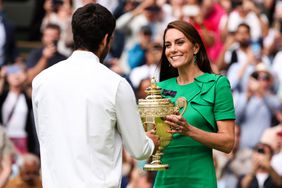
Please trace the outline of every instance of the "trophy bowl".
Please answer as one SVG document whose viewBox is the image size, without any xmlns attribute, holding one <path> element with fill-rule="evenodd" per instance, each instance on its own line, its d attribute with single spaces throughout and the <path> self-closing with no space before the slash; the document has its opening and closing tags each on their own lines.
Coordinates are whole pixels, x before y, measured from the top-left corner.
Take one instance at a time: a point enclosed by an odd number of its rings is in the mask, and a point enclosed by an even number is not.
<svg viewBox="0 0 282 188">
<path fill-rule="evenodd" d="M 153 129 L 155 130 L 155 134 L 159 137 L 160 144 L 158 148 L 156 148 L 156 152 L 152 155 L 152 160 L 150 164 L 145 164 L 144 170 L 150 171 L 154 171 L 165 170 L 169 168 L 169 164 L 162 164 L 161 162 L 162 150 L 169 144 L 172 139 L 172 134 L 168 132 L 170 130 L 170 126 L 164 122 L 165 116 L 178 112 L 182 108 L 184 109 L 180 115 L 182 115 L 186 109 L 187 103 L 186 99 L 184 97 L 178 98 L 175 105 L 167 98 L 163 98 L 161 95 L 161 88 L 158 87 L 154 78 L 152 78 L 150 87 L 149 87 L 144 91 L 148 94 L 145 99 L 138 99 L 138 107 L 139 111 L 145 131 L 149 131 Z"/>
</svg>

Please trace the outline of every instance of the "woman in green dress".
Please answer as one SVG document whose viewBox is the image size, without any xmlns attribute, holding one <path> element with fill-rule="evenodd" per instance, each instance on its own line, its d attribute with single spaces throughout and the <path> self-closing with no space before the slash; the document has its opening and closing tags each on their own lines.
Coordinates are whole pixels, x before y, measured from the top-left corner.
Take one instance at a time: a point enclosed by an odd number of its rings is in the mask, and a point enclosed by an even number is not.
<svg viewBox="0 0 282 188">
<path fill-rule="evenodd" d="M 175 21 L 168 24 L 163 36 L 164 45 L 161 62 L 160 82 L 158 84 L 162 89 L 162 95 L 174 102 L 180 97 L 185 97 L 188 103 L 187 108 L 183 115 L 170 115 L 166 117 L 166 121 L 172 128 L 173 138 L 169 145 L 163 150 L 162 162 L 170 165 L 168 170 L 158 172 L 155 181 L 154 188 L 213 188 L 217 187 L 215 171 L 212 154 L 212 149 L 216 149 L 227 153 L 232 150 L 234 143 L 234 125 L 235 115 L 232 94 L 229 82 L 225 76 L 213 74 L 211 68 L 202 40 L 195 28 L 190 24 L 183 21 Z"/>
</svg>

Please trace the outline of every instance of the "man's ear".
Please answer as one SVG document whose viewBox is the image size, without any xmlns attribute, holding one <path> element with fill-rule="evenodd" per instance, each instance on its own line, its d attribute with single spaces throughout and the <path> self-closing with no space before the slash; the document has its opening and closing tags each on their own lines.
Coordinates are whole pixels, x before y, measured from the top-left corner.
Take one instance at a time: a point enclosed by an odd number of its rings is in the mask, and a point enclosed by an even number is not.
<svg viewBox="0 0 282 188">
<path fill-rule="evenodd" d="M 104 48 L 107 44 L 108 38 L 108 34 L 109 33 L 105 34 L 104 39 L 103 37 L 102 44 Z"/>
<path fill-rule="evenodd" d="M 107 43 L 108 34 L 105 34 L 105 35 L 102 40 L 100 44 L 99 43 L 99 48 L 96 53 L 99 54 L 102 52 L 105 47 L 106 47 Z"/>
</svg>

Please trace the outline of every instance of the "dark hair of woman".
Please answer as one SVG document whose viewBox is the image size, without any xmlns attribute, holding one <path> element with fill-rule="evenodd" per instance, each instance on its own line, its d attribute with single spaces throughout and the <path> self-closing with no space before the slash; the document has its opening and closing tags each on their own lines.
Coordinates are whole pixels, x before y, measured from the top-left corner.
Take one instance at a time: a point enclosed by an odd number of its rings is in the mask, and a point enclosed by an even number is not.
<svg viewBox="0 0 282 188">
<path fill-rule="evenodd" d="M 210 63 L 205 47 L 199 34 L 195 28 L 189 23 L 182 21 L 172 21 L 174 22 L 170 22 L 164 32 L 163 39 L 163 44 L 165 44 L 165 40 L 166 32 L 170 29 L 176 29 L 183 33 L 188 39 L 188 40 L 194 44 L 198 44 L 200 49 L 198 53 L 196 54 L 197 64 L 199 68 L 202 72 L 208 73 L 212 73 L 212 69 Z M 172 67 L 169 62 L 165 54 L 166 47 L 164 45 L 163 49 L 160 64 L 161 62 L 160 75 L 160 81 L 162 81 L 173 77 L 177 77 L 178 76 L 178 72 L 177 68 Z"/>
</svg>

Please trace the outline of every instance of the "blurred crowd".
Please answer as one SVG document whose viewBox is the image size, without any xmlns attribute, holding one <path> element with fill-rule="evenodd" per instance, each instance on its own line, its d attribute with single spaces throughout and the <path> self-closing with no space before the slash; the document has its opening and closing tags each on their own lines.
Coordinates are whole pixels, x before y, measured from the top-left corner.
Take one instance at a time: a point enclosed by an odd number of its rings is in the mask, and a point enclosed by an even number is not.
<svg viewBox="0 0 282 188">
<path fill-rule="evenodd" d="M 36 1 L 37 5 L 34 21 L 31 30 L 38 30 L 41 46 L 35 49 L 31 49 L 27 56 L 21 57 L 16 38 L 17 30 L 3 11 L 4 2 L 0 1 L 0 121 L 0 187 L 17 188 L 42 187 L 40 175 L 40 153 L 33 120 L 31 100 L 31 83 L 34 77 L 43 70 L 68 57 L 73 51 L 71 24 L 71 18 L 74 11 L 85 4 L 90 3 L 100 3 L 109 9 L 116 18 L 116 27 L 110 51 L 104 61 L 105 65 L 128 80 L 136 94 L 136 100 L 146 97 L 145 89 L 150 85 L 150 79 L 155 76 L 158 80 L 160 58 L 162 53 L 162 37 L 164 29 L 169 22 L 179 19 L 192 23 L 196 28 L 202 37 L 215 73 L 226 75 L 230 82 L 233 93 L 236 116 L 236 143 L 232 152 L 227 154 L 214 150 L 214 163 L 216 168 L 219 188 L 235 188 L 282 187 L 282 16 L 282 0 L 276 0 L 44 0 Z M 155 173 L 142 170 L 145 161 L 135 161 L 124 151 L 124 159 L 122 188 L 149 188 L 153 185 Z"/>
</svg>

